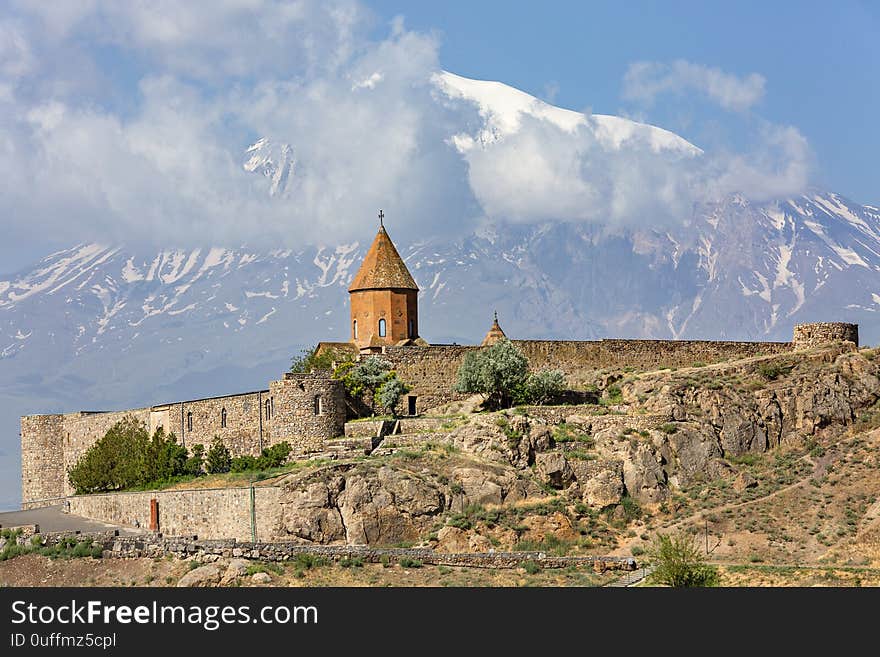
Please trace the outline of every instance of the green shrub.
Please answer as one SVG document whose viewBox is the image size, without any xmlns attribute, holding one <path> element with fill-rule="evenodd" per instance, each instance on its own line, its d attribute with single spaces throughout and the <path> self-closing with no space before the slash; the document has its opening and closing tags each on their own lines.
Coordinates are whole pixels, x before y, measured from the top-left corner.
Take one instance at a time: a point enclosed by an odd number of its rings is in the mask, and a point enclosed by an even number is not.
<svg viewBox="0 0 880 657">
<path fill-rule="evenodd" d="M 321 370 L 328 371 L 333 370 L 334 362 L 338 366 L 343 363 L 352 362 L 353 356 L 352 352 L 332 348 L 326 349 L 319 355 L 317 353 L 317 346 L 310 349 L 303 349 L 298 356 L 292 358 L 291 366 L 289 371 L 293 373 L 308 373 L 314 370 Z"/>
<path fill-rule="evenodd" d="M 704 587 L 717 586 L 719 579 L 717 569 L 705 563 L 700 551 L 694 544 L 693 538 L 684 532 L 671 535 L 657 535 L 648 554 L 655 568 L 649 577 L 649 583 L 675 587 Z"/>
<path fill-rule="evenodd" d="M 420 568 L 424 565 L 420 560 L 414 559 L 407 557 L 403 557 L 398 560 L 399 565 L 403 568 L 414 568 L 412 569 Z"/>
<path fill-rule="evenodd" d="M 232 457 L 227 447 L 220 440 L 216 440 L 209 450 L 206 457 L 205 466 L 206 471 L 210 474 L 215 474 L 226 473 L 230 471 L 232 464 Z"/>
<path fill-rule="evenodd" d="M 661 432 L 668 434 L 675 434 L 678 430 L 678 425 L 674 423 L 668 423 L 661 424 L 658 428 Z"/>
<path fill-rule="evenodd" d="M 774 380 L 781 376 L 789 374 L 793 370 L 794 366 L 793 364 L 789 364 L 777 362 L 765 362 L 758 365 L 758 371 L 766 380 Z"/>
<path fill-rule="evenodd" d="M 530 560 L 525 562 L 523 566 L 527 574 L 533 575 L 539 573 L 542 569 L 540 565 L 534 561 Z"/>
<path fill-rule="evenodd" d="M 622 391 L 620 387 L 616 385 L 612 385 L 605 388 L 605 393 L 606 397 L 602 400 L 610 404 L 620 404 L 623 400 Z"/>
<path fill-rule="evenodd" d="M 344 568 L 357 567 L 363 567 L 363 559 L 359 557 L 343 557 L 338 562 L 340 566 Z"/>
<path fill-rule="evenodd" d="M 640 556 L 644 554 L 645 554 L 645 550 L 642 546 L 638 545 L 634 545 L 633 547 L 632 545 L 631 552 L 632 556 Z"/>
<path fill-rule="evenodd" d="M 558 370 L 543 370 L 529 375 L 525 383 L 524 400 L 529 403 L 541 405 L 547 404 L 556 399 L 565 389 L 565 380 L 563 372 Z"/>
<path fill-rule="evenodd" d="M 203 468 L 205 453 L 203 444 L 196 444 L 192 446 L 190 455 L 186 460 L 184 466 L 184 472 L 189 475 L 196 476 L 203 474 Z"/>
</svg>

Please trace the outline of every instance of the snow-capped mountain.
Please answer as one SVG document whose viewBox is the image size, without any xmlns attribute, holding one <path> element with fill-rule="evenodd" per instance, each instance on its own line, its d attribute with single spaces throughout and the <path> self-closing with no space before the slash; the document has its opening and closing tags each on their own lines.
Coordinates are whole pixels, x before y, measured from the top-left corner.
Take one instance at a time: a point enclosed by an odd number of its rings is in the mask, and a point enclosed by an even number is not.
<svg viewBox="0 0 880 657">
<path fill-rule="evenodd" d="M 457 238 L 398 239 L 393 224 L 387 227 L 420 287 L 420 329 L 429 342 L 477 343 L 491 324 L 491 311 L 497 308 L 503 329 L 513 338 L 571 338 L 623 337 L 788 340 L 796 322 L 831 320 L 859 322 L 863 343 L 880 341 L 880 210 L 818 189 L 794 197 L 756 205 L 737 193 L 699 206 L 676 223 L 662 228 L 612 228 L 585 222 L 494 223 Z M 16 505 L 18 492 L 18 416 L 28 413 L 129 407 L 259 388 L 282 372 L 299 349 L 321 340 L 348 339 L 347 287 L 374 235 L 371 228 L 358 241 L 272 250 L 206 244 L 201 248 L 82 244 L 50 254 L 32 267 L 0 278 L 0 429 L 0 477 L 9 484 L 0 488 L 0 509 Z M 479 82 L 444 73 L 432 79 L 440 99 L 466 99 L 477 107 L 481 122 L 463 127 L 450 141 L 461 152 L 486 146 L 515 132 L 523 119 L 547 121 L 564 130 L 589 130 L 605 149 L 625 149 L 633 142 L 678 159 L 701 157 L 701 150 L 669 131 L 616 117 L 584 114 L 556 108 L 501 83 Z M 280 200 L 294 193 L 299 164 L 294 146 L 266 138 L 249 147 L 242 160 L 245 171 L 268 179 L 268 192 Z"/>
</svg>

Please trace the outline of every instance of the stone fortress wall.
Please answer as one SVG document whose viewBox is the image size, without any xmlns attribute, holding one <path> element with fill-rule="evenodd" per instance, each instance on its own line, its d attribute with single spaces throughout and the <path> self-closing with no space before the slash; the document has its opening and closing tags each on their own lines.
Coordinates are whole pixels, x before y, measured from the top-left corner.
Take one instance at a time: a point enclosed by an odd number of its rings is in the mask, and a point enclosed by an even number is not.
<svg viewBox="0 0 880 657">
<path fill-rule="evenodd" d="M 66 476 L 69 468 L 114 424 L 128 414 L 147 424 L 152 434 L 160 426 L 176 435 L 184 445 L 211 444 L 215 437 L 221 439 L 234 455 L 258 455 L 263 448 L 286 440 L 297 454 L 321 451 L 325 440 L 343 435 L 347 411 L 343 384 L 321 373 L 285 375 L 281 380 L 271 382 L 268 390 L 174 403 L 126 411 L 92 412 L 26 416 L 21 421 L 23 506 L 35 506 L 40 502 L 64 497 L 73 493 Z M 824 323 L 797 325 L 792 342 L 679 341 L 673 340 L 599 340 L 595 341 L 513 340 L 527 357 L 533 370 L 553 368 L 562 370 L 570 383 L 598 369 L 685 367 L 753 356 L 778 354 L 831 341 L 848 340 L 858 345 L 858 326 L 853 324 Z M 452 391 L 458 369 L 466 354 L 482 347 L 461 345 L 437 345 L 429 346 L 383 346 L 382 354 L 412 391 L 402 399 L 398 410 L 401 415 L 409 414 L 411 400 L 418 414 L 464 397 Z"/>
<path fill-rule="evenodd" d="M 165 404 L 139 409 L 108 412 L 79 412 L 60 414 L 24 416 L 21 420 L 22 485 L 22 506 L 33 506 L 38 502 L 61 498 L 74 493 L 66 474 L 84 453 L 117 422 L 130 415 L 147 425 L 151 434 L 159 428 L 176 435 L 179 442 L 188 447 L 196 444 L 211 445 L 215 439 L 221 440 L 233 455 L 259 455 L 262 449 L 283 441 L 289 442 L 296 454 L 320 450 L 323 440 L 343 434 L 346 410 L 342 382 L 315 374 L 287 374 L 282 380 L 271 382 L 269 390 Z"/>
<path fill-rule="evenodd" d="M 784 353 L 792 350 L 792 342 L 752 342 L 732 341 L 603 339 L 594 341 L 538 340 L 511 340 L 526 356 L 532 370 L 557 369 L 562 370 L 570 384 L 596 370 L 632 368 L 639 369 L 653 369 L 665 367 L 689 367 L 699 363 L 706 364 L 738 358 Z M 481 348 L 477 346 L 437 345 L 428 347 L 410 346 L 391 346 L 383 348 L 381 357 L 390 361 L 397 374 L 411 389 L 409 396 L 416 396 L 416 408 L 418 413 L 445 403 L 462 399 L 467 396 L 452 392 L 458 369 L 467 353 Z M 403 399 L 398 410 L 405 414 L 408 409 L 408 399 Z"/>
<path fill-rule="evenodd" d="M 802 349 L 814 347 L 824 343 L 843 341 L 853 342 L 858 347 L 859 341 L 858 325 L 850 323 L 832 322 L 828 323 L 817 323 L 799 324 L 794 327 L 793 349 Z"/>
</svg>

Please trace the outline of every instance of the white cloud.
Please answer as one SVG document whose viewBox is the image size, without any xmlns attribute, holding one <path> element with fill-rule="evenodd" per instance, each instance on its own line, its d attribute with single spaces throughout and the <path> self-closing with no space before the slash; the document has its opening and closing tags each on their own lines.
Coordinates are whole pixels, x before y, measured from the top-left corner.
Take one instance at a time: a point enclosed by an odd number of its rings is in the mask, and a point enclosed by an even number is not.
<svg viewBox="0 0 880 657">
<path fill-rule="evenodd" d="M 766 79 L 755 72 L 741 78 L 716 68 L 693 63 L 683 60 L 677 60 L 670 64 L 655 62 L 637 62 L 630 65 L 625 75 L 623 94 L 625 98 L 652 104 L 659 95 L 669 93 L 679 94 L 691 91 L 700 92 L 725 109 L 740 112 L 748 110 L 764 97 Z"/>
<path fill-rule="evenodd" d="M 398 17 L 382 39 L 367 38 L 372 18 L 355 2 L 226 1 L 209 3 L 62 3 L 66 11 L 54 13 L 46 3 L 25 3 L 13 18 L 14 36 L 1 46 L 9 56 L 0 70 L 0 202 L 9 209 L 3 227 L 12 240 L 111 241 L 144 240 L 165 245 L 212 244 L 284 245 L 366 238 L 373 230 L 376 209 L 384 208 L 394 234 L 402 239 L 469 230 L 483 217 L 520 221 L 555 219 L 635 225 L 687 219 L 695 202 L 737 191 L 761 198 L 797 192 L 809 173 L 809 147 L 797 130 L 762 124 L 759 146 L 747 152 L 705 154 L 669 132 L 615 118 L 586 115 L 556 108 L 501 84 L 463 82 L 469 93 L 453 93 L 437 84 L 438 46 L 435 36 L 408 30 Z M 269 195 L 273 180 L 244 171 L 245 149 L 262 136 L 277 144 L 290 144 L 294 173 L 274 198 Z"/>
</svg>

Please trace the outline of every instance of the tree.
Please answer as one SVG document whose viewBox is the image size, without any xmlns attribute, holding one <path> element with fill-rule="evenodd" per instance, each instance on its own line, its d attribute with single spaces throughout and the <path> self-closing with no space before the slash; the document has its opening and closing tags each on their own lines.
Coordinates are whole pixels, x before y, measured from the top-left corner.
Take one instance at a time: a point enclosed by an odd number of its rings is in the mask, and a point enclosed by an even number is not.
<svg viewBox="0 0 880 657">
<path fill-rule="evenodd" d="M 525 398 L 528 403 L 543 405 L 550 402 L 565 390 L 565 380 L 562 371 L 558 370 L 544 370 L 529 375 L 525 388 Z"/>
<path fill-rule="evenodd" d="M 110 428 L 79 460 L 70 470 L 68 476 L 70 482 L 79 494 L 118 490 L 164 482 L 187 472 L 188 454 L 186 448 L 178 444 L 174 433 L 166 434 L 163 428 L 158 428 L 151 439 L 146 425 L 132 416 L 126 416 Z"/>
<path fill-rule="evenodd" d="M 349 393 L 355 396 L 363 393 L 369 400 L 371 412 L 375 413 L 376 395 L 377 391 L 391 376 L 392 363 L 375 355 L 371 355 L 359 362 L 350 369 L 343 380 Z"/>
<path fill-rule="evenodd" d="M 133 486 L 144 481 L 144 467 L 148 460 L 149 442 L 149 435 L 146 425 L 132 416 L 126 416 L 110 428 L 95 444 L 90 447 L 70 470 L 68 476 L 70 483 L 78 493 L 88 493 L 119 490 Z"/>
<path fill-rule="evenodd" d="M 648 553 L 649 558 L 655 569 L 649 578 L 649 583 L 675 587 L 709 587 L 718 585 L 718 573 L 716 568 L 705 563 L 703 556 L 695 545 L 692 535 L 683 532 L 672 535 L 661 534 L 656 536 Z"/>
<path fill-rule="evenodd" d="M 308 373 L 314 370 L 319 370 L 330 371 L 334 369 L 334 363 L 339 364 L 352 361 L 353 355 L 349 352 L 333 348 L 324 349 L 319 355 L 317 346 L 310 349 L 303 349 L 298 356 L 293 357 L 289 372 L 295 373 Z"/>
<path fill-rule="evenodd" d="M 216 440 L 207 453 L 205 467 L 207 473 L 212 474 L 225 473 L 230 471 L 232 462 L 231 455 L 227 447 L 219 440 Z"/>
<path fill-rule="evenodd" d="M 188 455 L 186 448 L 177 443 L 175 434 L 171 433 L 166 436 L 164 429 L 160 426 L 154 434 L 152 439 L 147 447 L 147 454 L 143 464 L 142 483 L 166 481 L 185 472 Z"/>
<path fill-rule="evenodd" d="M 508 408 L 516 396 L 522 394 L 528 375 L 528 361 L 524 354 L 509 340 L 503 339 L 487 348 L 469 352 L 465 357 L 457 373 L 457 381 L 454 389 L 458 392 L 482 394 L 485 400 L 484 405 L 489 408 Z"/>
<path fill-rule="evenodd" d="M 394 414 L 397 405 L 401 397 L 411 390 L 397 377 L 396 372 L 392 371 L 384 382 L 380 386 L 375 395 L 375 402 L 388 413 Z"/>
<path fill-rule="evenodd" d="M 204 446 L 200 444 L 195 444 L 192 448 L 192 453 L 186 460 L 184 466 L 184 472 L 189 475 L 198 476 L 204 473 L 202 471 L 205 454 L 204 451 Z"/>
</svg>

